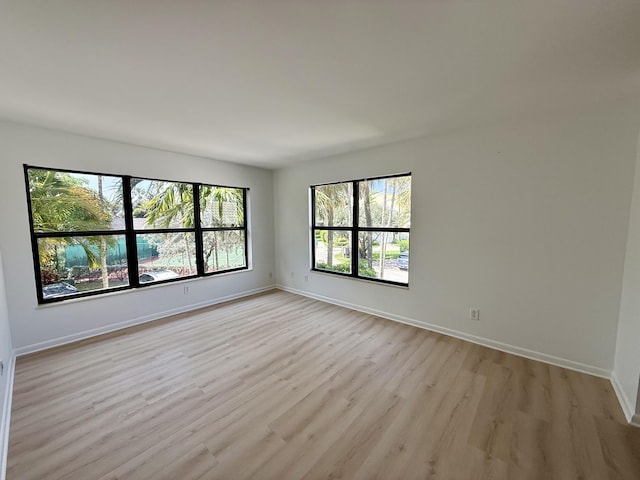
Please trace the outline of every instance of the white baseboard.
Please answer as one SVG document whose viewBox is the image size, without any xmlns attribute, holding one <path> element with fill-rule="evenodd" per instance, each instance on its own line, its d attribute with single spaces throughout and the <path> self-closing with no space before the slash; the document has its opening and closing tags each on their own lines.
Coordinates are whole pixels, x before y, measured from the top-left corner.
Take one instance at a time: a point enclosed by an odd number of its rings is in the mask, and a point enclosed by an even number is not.
<svg viewBox="0 0 640 480">
<path fill-rule="evenodd" d="M 311 298 L 328 303 L 367 313 L 394 321 L 457 338 L 497 350 L 568 369 L 608 379 L 611 377 L 611 371 L 601 368 L 531 350 L 500 342 L 490 339 L 473 335 L 463 332 L 401 316 L 363 306 L 342 301 L 281 285 L 277 285 L 278 289 Z"/>
<path fill-rule="evenodd" d="M 6 371 L 7 377 L 7 385 L 4 394 L 4 407 L 1 415 L 0 432 L 0 437 L 2 440 L 2 448 L 0 452 L 0 480 L 6 480 L 7 457 L 8 451 L 9 435 L 11 411 L 13 394 L 13 389 L 16 357 L 14 353 L 10 359 L 10 363 Z"/>
<path fill-rule="evenodd" d="M 274 285 L 263 287 L 193 304 L 188 305 L 121 322 L 71 335 L 65 336 L 15 349 L 15 356 L 21 356 L 64 345 L 119 330 L 129 327 L 154 321 L 175 315 L 245 297 L 265 292 L 278 288 Z"/>
<path fill-rule="evenodd" d="M 635 414 L 632 418 L 631 422 L 629 423 L 632 425 L 640 428 L 640 414 Z"/>
</svg>

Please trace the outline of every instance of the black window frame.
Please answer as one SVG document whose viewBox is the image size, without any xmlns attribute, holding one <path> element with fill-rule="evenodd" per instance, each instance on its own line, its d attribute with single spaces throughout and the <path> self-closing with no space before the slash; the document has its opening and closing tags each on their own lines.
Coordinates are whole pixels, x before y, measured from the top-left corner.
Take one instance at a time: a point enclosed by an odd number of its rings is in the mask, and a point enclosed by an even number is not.
<svg viewBox="0 0 640 480">
<path fill-rule="evenodd" d="M 377 176 L 351 180 L 338 181 L 312 185 L 310 186 L 311 206 L 311 270 L 334 275 L 379 283 L 405 287 L 409 287 L 409 278 L 406 283 L 359 275 L 359 259 L 358 250 L 359 234 L 363 232 L 374 232 L 407 233 L 410 237 L 410 227 L 365 227 L 359 226 L 360 210 L 360 194 L 359 183 L 364 182 L 402 177 L 412 177 L 411 172 L 405 173 Z M 317 225 L 316 216 L 316 188 L 325 186 L 341 184 L 351 184 L 352 190 L 352 197 L 351 226 L 335 226 Z M 351 272 L 343 272 L 327 269 L 316 268 L 316 232 L 320 230 L 329 230 L 337 232 L 347 232 L 351 233 L 350 256 L 350 266 Z"/>
<path fill-rule="evenodd" d="M 235 227 L 226 226 L 208 227 L 203 227 L 200 214 L 196 221 L 196 236 L 199 240 L 196 241 L 196 251 L 198 260 L 202 262 L 202 266 L 203 276 L 208 276 L 242 270 L 248 269 L 248 252 L 249 248 L 248 243 L 247 220 L 247 198 L 248 188 L 234 187 L 210 184 L 206 184 L 198 183 L 194 192 L 194 210 L 201 213 L 200 202 L 200 187 L 219 187 L 240 190 L 242 191 L 243 212 L 242 225 Z M 237 267 L 221 270 L 208 272 L 204 271 L 203 235 L 207 232 L 230 232 L 233 231 L 243 231 L 245 265 L 241 267 Z"/>
<path fill-rule="evenodd" d="M 203 183 L 178 180 L 170 180 L 134 175 L 126 175 L 30 165 L 25 163 L 23 165 L 31 242 L 38 304 L 56 303 L 79 298 L 104 295 L 110 293 L 199 278 L 240 271 L 249 269 L 249 248 L 247 196 L 250 188 L 208 183 Z M 29 170 L 41 170 L 72 174 L 104 176 L 119 178 L 122 180 L 125 229 L 105 230 L 35 232 L 29 176 Z M 43 292 L 42 273 L 39 255 L 38 239 L 47 238 L 66 238 L 96 236 L 118 236 L 125 236 L 129 285 L 119 286 L 44 299 Z M 158 228 L 138 229 L 134 227 L 131 189 L 132 179 L 192 185 L 194 208 L 194 228 Z M 193 233 L 195 237 L 196 255 L 196 274 L 144 283 L 139 282 L 140 276 L 136 238 L 138 234 L 170 233 L 181 232 Z M 234 189 L 242 191 L 243 212 L 242 225 L 235 227 L 201 227 L 200 190 L 202 186 Z M 202 238 L 203 232 L 214 231 L 230 231 L 228 230 L 242 231 L 244 235 L 244 266 L 208 272 L 204 271 L 203 243 Z"/>
</svg>

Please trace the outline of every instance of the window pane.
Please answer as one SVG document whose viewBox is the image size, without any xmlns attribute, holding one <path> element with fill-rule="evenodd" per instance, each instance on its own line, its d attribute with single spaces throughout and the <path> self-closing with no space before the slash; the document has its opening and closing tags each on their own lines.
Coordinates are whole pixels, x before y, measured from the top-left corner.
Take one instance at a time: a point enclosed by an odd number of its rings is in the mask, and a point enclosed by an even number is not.
<svg viewBox="0 0 640 480">
<path fill-rule="evenodd" d="M 319 269 L 336 271 L 346 273 L 351 273 L 350 256 L 351 258 L 351 233 L 343 231 L 323 230 L 314 230 L 315 240 L 314 244 L 315 252 L 315 268 Z"/>
<path fill-rule="evenodd" d="M 315 218 L 316 226 L 352 226 L 353 195 L 352 188 L 352 183 L 340 183 L 336 184 L 319 186 L 315 187 Z"/>
<path fill-rule="evenodd" d="M 131 195 L 135 229 L 188 228 L 194 228 L 194 212 L 193 189 L 192 184 L 139 179 L 131 179 Z"/>
<path fill-rule="evenodd" d="M 89 236 L 66 238 L 38 238 L 38 256 L 40 265 L 43 299 L 47 299 L 78 294 L 83 292 L 101 290 L 129 285 L 129 280 L 127 262 L 126 243 L 124 235 L 114 236 Z"/>
<path fill-rule="evenodd" d="M 384 178 L 359 182 L 359 226 L 365 227 L 410 228 L 411 196 L 411 176 L 400 177 Z"/>
<path fill-rule="evenodd" d="M 203 245 L 205 272 L 212 272 L 244 267 L 246 266 L 245 249 L 244 232 L 243 230 L 231 231 L 203 232 Z"/>
<path fill-rule="evenodd" d="M 136 239 L 138 258 L 138 270 L 141 284 L 181 277 L 195 275 L 197 271 L 196 261 L 195 234 L 190 232 L 174 232 L 170 233 L 136 235 Z"/>
<path fill-rule="evenodd" d="M 34 232 L 71 232 L 117 230 L 125 230 L 123 208 L 122 181 L 121 177 L 71 173 L 31 168 L 27 170 Z"/>
<path fill-rule="evenodd" d="M 202 227 L 206 228 L 215 227 L 240 227 L 244 225 L 244 216 L 243 193 L 242 189 L 204 185 L 200 187 L 200 200 L 201 222 Z"/>
<path fill-rule="evenodd" d="M 381 279 L 408 284 L 409 254 L 409 235 L 405 233 L 398 233 L 379 231 L 373 232 L 360 232 L 358 241 L 359 247 L 359 276 Z"/>
</svg>

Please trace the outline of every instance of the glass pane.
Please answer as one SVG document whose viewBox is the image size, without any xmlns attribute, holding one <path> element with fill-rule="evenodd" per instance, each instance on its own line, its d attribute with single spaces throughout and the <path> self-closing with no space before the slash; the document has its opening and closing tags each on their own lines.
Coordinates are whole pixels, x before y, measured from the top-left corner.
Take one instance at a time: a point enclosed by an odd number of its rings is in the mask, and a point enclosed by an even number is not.
<svg viewBox="0 0 640 480">
<path fill-rule="evenodd" d="M 195 234 L 190 232 L 171 232 L 173 233 L 150 234 L 136 235 L 139 280 L 141 284 L 149 283 L 174 278 L 190 276 L 197 274 L 195 239 Z"/>
<path fill-rule="evenodd" d="M 315 187 L 315 218 L 316 226 L 352 226 L 353 197 L 352 186 L 350 182 Z"/>
<path fill-rule="evenodd" d="M 123 208 L 122 181 L 120 177 L 84 174 L 69 173 L 52 170 L 28 169 L 27 172 L 34 228 L 35 232 L 71 232 L 117 230 L 125 230 Z"/>
<path fill-rule="evenodd" d="M 246 266 L 245 249 L 244 232 L 243 230 L 231 231 L 203 232 L 203 246 L 205 271 L 206 273 L 244 267 Z"/>
<path fill-rule="evenodd" d="M 40 265 L 43 299 L 49 299 L 64 296 L 69 296 L 88 291 L 105 290 L 111 288 L 129 285 L 129 280 L 125 237 L 121 235 L 112 236 L 89 236 L 66 238 L 38 238 L 38 254 Z"/>
<path fill-rule="evenodd" d="M 131 179 L 131 193 L 134 222 L 134 228 L 139 229 L 184 228 L 194 228 L 194 212 L 193 189 L 192 184 L 139 179 Z"/>
<path fill-rule="evenodd" d="M 315 252 L 315 268 L 319 269 L 336 271 L 346 273 L 351 273 L 351 233 L 343 231 L 323 230 L 315 230 L 315 240 L 314 244 Z"/>
<path fill-rule="evenodd" d="M 409 258 L 409 234 L 378 231 L 372 232 L 361 232 L 358 239 L 359 269 L 359 276 L 381 279 L 408 284 Z"/>
<path fill-rule="evenodd" d="M 411 198 L 411 176 L 377 179 L 359 182 L 359 226 L 364 227 L 410 228 Z"/>
<path fill-rule="evenodd" d="M 244 225 L 244 216 L 243 189 L 203 185 L 200 189 L 200 200 L 201 224 L 203 228 L 218 227 L 240 227 Z"/>
</svg>

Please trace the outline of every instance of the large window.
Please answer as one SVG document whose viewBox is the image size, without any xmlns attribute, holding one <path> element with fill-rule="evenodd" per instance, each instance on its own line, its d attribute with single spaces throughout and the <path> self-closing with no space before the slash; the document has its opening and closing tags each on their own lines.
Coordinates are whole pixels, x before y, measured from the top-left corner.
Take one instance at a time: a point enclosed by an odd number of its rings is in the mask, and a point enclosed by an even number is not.
<svg viewBox="0 0 640 480">
<path fill-rule="evenodd" d="M 25 170 L 38 300 L 42 304 L 73 297 L 84 296 L 236 270 L 247 269 L 246 188 L 232 187 L 49 169 L 25 165 Z"/>
<path fill-rule="evenodd" d="M 312 208 L 312 269 L 320 271 L 393 284 L 408 285 L 410 217 L 411 207 L 411 174 L 357 180 L 311 186 Z"/>
</svg>

